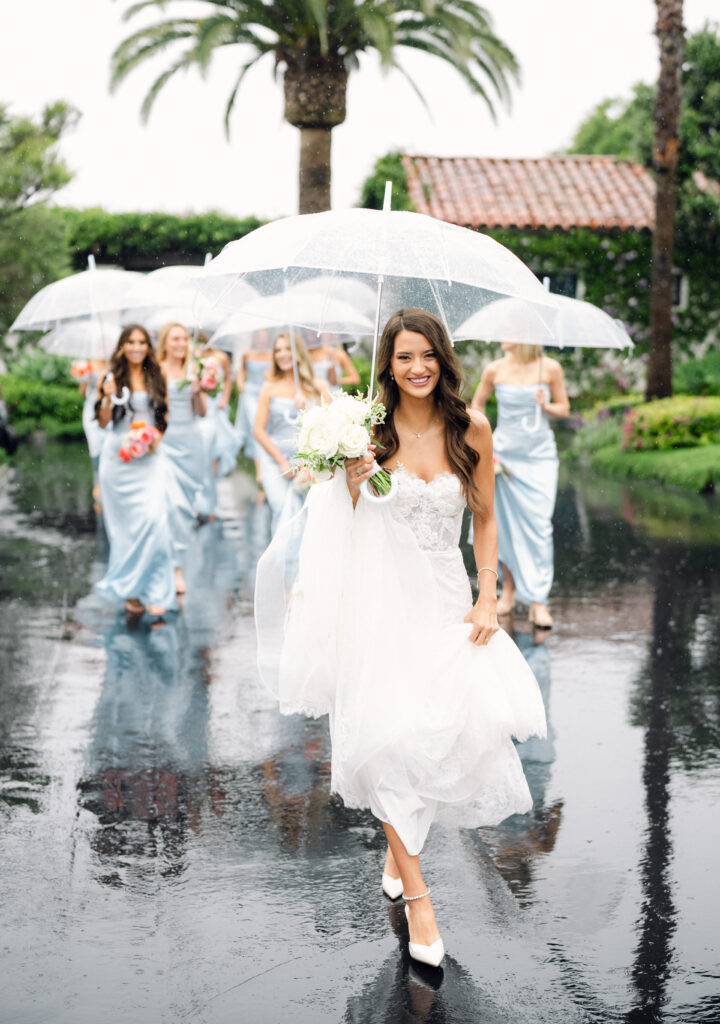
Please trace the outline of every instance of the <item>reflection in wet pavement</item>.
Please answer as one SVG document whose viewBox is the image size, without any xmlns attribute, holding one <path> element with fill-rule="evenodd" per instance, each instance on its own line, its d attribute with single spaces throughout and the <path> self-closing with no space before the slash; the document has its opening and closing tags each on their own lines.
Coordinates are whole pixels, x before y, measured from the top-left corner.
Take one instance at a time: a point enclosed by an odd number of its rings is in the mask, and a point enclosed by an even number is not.
<svg viewBox="0 0 720 1024">
<path fill-rule="evenodd" d="M 279 717 L 255 675 L 252 612 L 253 571 L 268 532 L 267 509 L 256 505 L 253 484 L 240 473 L 222 483 L 222 521 L 197 529 L 183 610 L 156 624 L 143 619 L 134 628 L 91 592 L 107 554 L 90 503 L 89 474 L 80 446 L 46 451 L 40 476 L 37 450 L 25 449 L 14 477 L 0 486 L 0 835 L 3 967 L 0 977 L 0 1019 L 4 1024 L 110 1022 L 389 1022 L 714 1022 L 720 1020 L 717 923 L 720 901 L 713 870 L 720 833 L 717 805 L 720 783 L 720 520 L 713 500 L 575 476 L 561 488 L 556 519 L 557 577 L 554 600 L 557 627 L 549 637 L 532 633 L 520 615 L 510 627 L 543 688 L 552 725 L 549 737 L 519 747 L 535 802 L 533 811 L 481 832 L 435 830 L 426 847 L 427 871 L 449 954 L 439 972 L 409 962 L 403 908 L 388 903 L 378 888 L 384 843 L 376 821 L 328 797 L 329 749 L 325 723 Z"/>
</svg>

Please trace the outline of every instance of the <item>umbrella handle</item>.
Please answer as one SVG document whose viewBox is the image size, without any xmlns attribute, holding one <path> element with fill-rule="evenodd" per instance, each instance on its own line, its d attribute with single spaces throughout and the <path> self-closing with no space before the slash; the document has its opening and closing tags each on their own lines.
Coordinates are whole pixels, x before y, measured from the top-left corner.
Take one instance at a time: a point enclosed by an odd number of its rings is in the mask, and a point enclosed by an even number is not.
<svg viewBox="0 0 720 1024">
<path fill-rule="evenodd" d="M 372 503 L 381 504 L 386 503 L 394 499 L 398 488 L 398 479 L 394 473 L 390 473 L 390 491 L 385 495 L 378 495 L 373 492 L 369 486 L 370 480 L 364 480 L 360 487 L 360 493 L 365 500 Z M 375 469 L 379 468 L 375 462 Z"/>
<path fill-rule="evenodd" d="M 529 416 L 524 416 L 521 421 L 522 426 L 525 431 L 529 433 L 533 433 L 539 430 L 541 425 L 541 410 L 539 404 L 536 405 L 534 421 L 531 425 Z"/>
<path fill-rule="evenodd" d="M 128 404 L 130 397 L 130 391 L 127 386 L 123 386 L 122 393 L 120 397 L 116 395 L 110 395 L 111 401 L 114 406 L 125 406 Z"/>
<path fill-rule="evenodd" d="M 287 423 L 294 425 L 298 423 L 299 417 L 299 413 L 297 409 L 294 414 L 290 409 L 286 409 L 283 415 Z"/>
</svg>

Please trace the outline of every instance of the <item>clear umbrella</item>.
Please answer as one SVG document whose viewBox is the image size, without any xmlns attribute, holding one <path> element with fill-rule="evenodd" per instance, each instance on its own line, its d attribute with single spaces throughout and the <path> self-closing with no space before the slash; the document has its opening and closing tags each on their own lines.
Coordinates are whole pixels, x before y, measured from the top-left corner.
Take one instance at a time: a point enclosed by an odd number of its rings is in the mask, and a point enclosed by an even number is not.
<svg viewBox="0 0 720 1024">
<path fill-rule="evenodd" d="M 513 298 L 501 299 L 482 308 L 459 327 L 462 336 L 480 340 L 544 346 L 625 349 L 632 349 L 633 343 L 621 322 L 613 318 L 593 304 L 561 295 L 550 294 L 552 317 L 548 318 L 548 306 L 540 317 L 535 308 Z M 541 409 L 537 405 L 533 423 L 526 418 L 522 424 L 529 433 L 539 429 L 541 421 Z M 542 354 L 539 369 L 539 382 L 542 382 Z"/>
<path fill-rule="evenodd" d="M 196 266 L 182 265 L 168 265 L 141 276 L 125 297 L 126 304 L 124 308 L 125 319 L 136 319 L 150 330 L 158 330 L 165 322 L 178 321 L 193 329 L 200 328 L 211 330 L 217 328 L 224 318 L 224 314 L 213 308 L 211 304 L 197 288 L 194 279 L 200 269 Z M 247 300 L 254 298 L 258 293 L 247 285 L 242 291 Z"/>
<path fill-rule="evenodd" d="M 248 284 L 267 295 L 275 293 L 283 304 L 282 292 L 322 275 L 332 279 L 325 294 L 332 299 L 350 279 L 375 288 L 376 296 L 372 381 L 380 321 L 401 306 L 421 307 L 436 314 L 444 323 L 451 337 L 457 338 L 460 325 L 482 306 L 503 296 L 514 296 L 537 306 L 540 317 L 549 297 L 531 271 L 510 251 L 487 236 L 419 214 L 402 211 L 351 209 L 286 218 L 266 225 L 227 245 L 207 267 L 197 285 L 218 308 L 241 312 L 246 303 L 237 289 Z M 305 319 L 296 318 L 295 325 L 321 333 L 335 330 L 320 311 Z"/>
<path fill-rule="evenodd" d="M 113 322 L 124 307 L 126 296 L 130 288 L 142 276 L 137 273 L 114 268 L 110 269 L 90 269 L 56 281 L 44 287 L 31 298 L 18 315 L 10 330 L 49 330 L 66 321 L 89 317 L 101 321 L 105 318 Z"/>
<path fill-rule="evenodd" d="M 120 324 L 109 317 L 105 321 L 87 320 L 67 321 L 54 328 L 40 340 L 40 346 L 50 353 L 80 359 L 90 360 L 105 359 L 114 346 L 120 333 Z"/>
<path fill-rule="evenodd" d="M 554 294 L 549 296 L 551 305 L 544 308 L 542 318 L 534 307 L 514 299 L 501 299 L 482 308 L 460 326 L 459 336 L 481 340 L 564 347 L 608 348 L 615 349 L 633 348 L 633 343 L 621 322 L 589 302 Z"/>
</svg>

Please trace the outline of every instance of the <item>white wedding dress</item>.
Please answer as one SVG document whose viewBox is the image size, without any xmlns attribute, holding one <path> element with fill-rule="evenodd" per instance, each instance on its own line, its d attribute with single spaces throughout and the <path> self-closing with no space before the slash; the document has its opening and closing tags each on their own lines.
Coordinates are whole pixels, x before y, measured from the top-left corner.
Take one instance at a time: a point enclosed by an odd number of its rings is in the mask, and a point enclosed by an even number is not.
<svg viewBox="0 0 720 1024">
<path fill-rule="evenodd" d="M 354 511 L 342 470 L 330 482 L 313 486 L 303 511 L 277 534 L 259 563 L 256 591 L 259 666 L 262 677 L 279 700 L 282 713 L 329 714 L 332 743 L 332 788 L 349 807 L 369 808 L 376 817 L 393 825 L 410 854 L 420 853 L 433 819 L 470 827 L 496 824 L 513 813 L 529 811 L 533 802 L 512 740 L 545 735 L 545 712 L 535 677 L 512 640 L 501 629 L 484 648 L 468 643 L 470 625 L 462 621 L 472 605 L 470 585 L 458 545 L 465 502 L 458 477 L 446 472 L 427 483 L 399 467 L 395 472 L 399 485 L 395 500 L 381 505 L 359 500 Z"/>
</svg>

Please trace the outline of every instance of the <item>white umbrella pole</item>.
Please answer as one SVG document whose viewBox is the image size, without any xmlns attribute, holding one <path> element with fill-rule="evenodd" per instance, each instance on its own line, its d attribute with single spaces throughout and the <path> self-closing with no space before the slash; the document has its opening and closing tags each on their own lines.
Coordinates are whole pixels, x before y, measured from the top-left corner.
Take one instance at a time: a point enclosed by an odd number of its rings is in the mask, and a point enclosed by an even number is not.
<svg viewBox="0 0 720 1024">
<path fill-rule="evenodd" d="M 530 424 L 527 416 L 521 420 L 522 425 L 526 432 L 532 433 L 536 432 L 540 429 L 542 412 L 540 406 L 536 401 L 534 421 Z M 541 344 L 540 349 L 538 387 L 542 386 L 542 371 L 543 347 Z M 548 275 L 543 278 L 543 285 L 548 292 L 550 291 L 550 279 Z"/>
<path fill-rule="evenodd" d="M 376 308 L 374 332 L 369 390 L 368 394 L 371 403 L 374 395 L 374 391 L 375 375 L 379 337 L 381 303 L 384 280 L 384 275 L 378 275 Z M 392 181 L 386 181 L 383 205 L 383 212 L 389 212 L 391 208 Z"/>
</svg>

